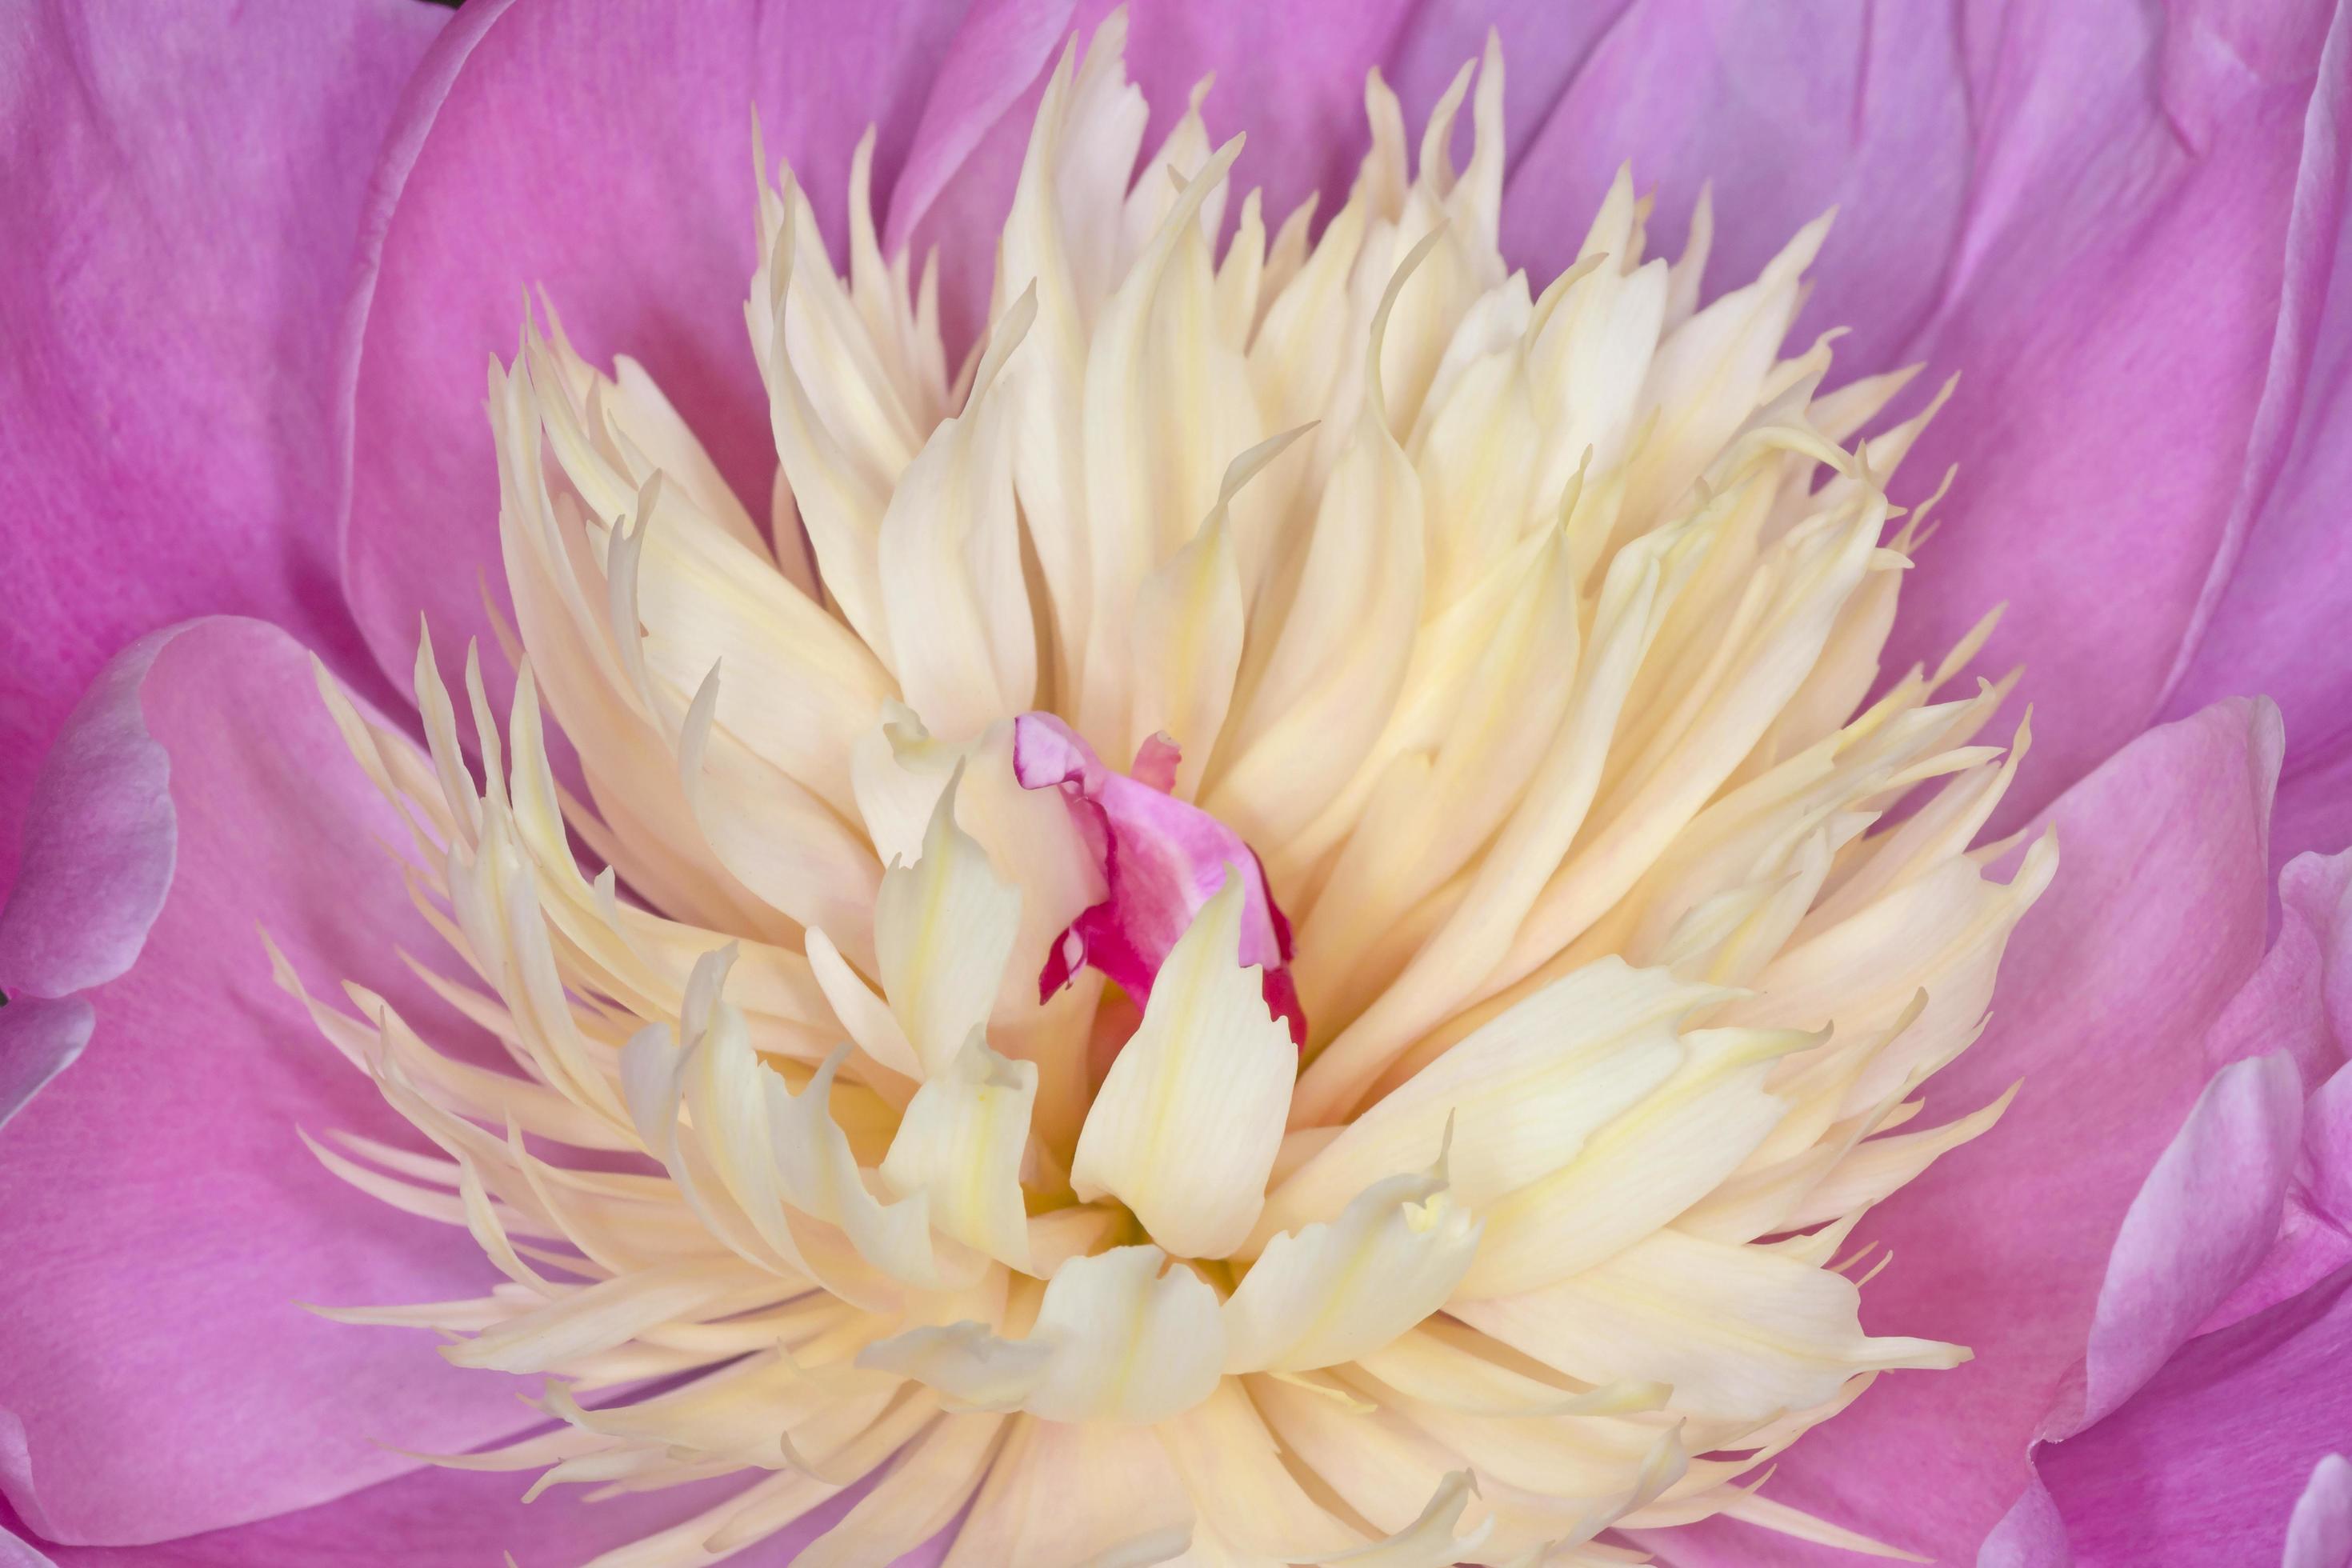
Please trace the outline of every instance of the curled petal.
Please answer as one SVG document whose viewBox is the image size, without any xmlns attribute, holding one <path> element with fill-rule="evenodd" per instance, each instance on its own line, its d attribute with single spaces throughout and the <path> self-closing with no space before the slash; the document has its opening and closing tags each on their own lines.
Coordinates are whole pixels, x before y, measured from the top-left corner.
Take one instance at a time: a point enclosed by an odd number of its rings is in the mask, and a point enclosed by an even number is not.
<svg viewBox="0 0 2352 1568">
<path fill-rule="evenodd" d="M 1304 1044 L 1307 1026 L 1286 968 L 1290 956 L 1289 927 L 1273 900 L 1255 854 L 1237 834 L 1208 814 L 1137 778 L 1112 773 L 1076 731 L 1050 714 L 1030 713 L 1015 721 L 1014 768 L 1024 788 L 1057 788 L 1092 848 L 1109 890 L 1108 899 L 1081 914 L 1041 975 L 1041 992 L 1056 991 L 1081 964 L 1097 968 L 1140 1003 L 1148 1001 L 1158 971 L 1197 915 L 1235 869 L 1242 884 L 1240 963 L 1262 968 L 1267 1006 L 1287 1024 L 1294 1044 Z M 1156 766 L 1156 751 L 1139 763 Z"/>
</svg>

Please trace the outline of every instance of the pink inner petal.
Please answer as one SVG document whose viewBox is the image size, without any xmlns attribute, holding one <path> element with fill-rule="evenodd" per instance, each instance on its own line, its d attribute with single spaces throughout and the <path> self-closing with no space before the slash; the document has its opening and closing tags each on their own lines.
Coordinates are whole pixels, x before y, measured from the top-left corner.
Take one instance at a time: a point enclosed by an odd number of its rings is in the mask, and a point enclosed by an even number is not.
<svg viewBox="0 0 2352 1568">
<path fill-rule="evenodd" d="M 1024 788 L 1058 788 L 1103 872 L 1109 896 L 1081 913 L 1041 973 L 1041 996 L 1057 990 L 1081 964 L 1095 967 L 1142 1003 L 1165 959 L 1201 908 L 1235 874 L 1244 879 L 1240 956 L 1244 965 L 1261 967 L 1269 1013 L 1286 1021 L 1296 1044 L 1306 1042 L 1306 1019 L 1286 965 L 1291 955 L 1289 926 L 1273 901 L 1255 852 L 1218 819 L 1139 777 L 1113 773 L 1077 733 L 1051 714 L 1028 713 L 1015 721 L 1014 769 Z M 1178 752 L 1174 744 L 1156 736 L 1138 756 L 1139 772 L 1172 780 Z"/>
</svg>

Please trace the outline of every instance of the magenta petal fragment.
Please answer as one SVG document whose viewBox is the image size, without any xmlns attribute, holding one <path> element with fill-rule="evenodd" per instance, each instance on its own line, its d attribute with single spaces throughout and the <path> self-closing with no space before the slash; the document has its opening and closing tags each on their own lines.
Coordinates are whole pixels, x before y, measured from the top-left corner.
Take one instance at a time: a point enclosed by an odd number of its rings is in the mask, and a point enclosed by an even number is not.
<svg viewBox="0 0 2352 1568">
<path fill-rule="evenodd" d="M 336 481 L 330 436 L 334 349 L 371 163 L 402 83 L 448 14 L 408 0 L 269 0 L 240 6 L 233 23 L 215 6 L 156 5 L 138 0 L 30 0 L 9 6 L 0 57 L 1 206 L 8 215 L 8 242 L 0 251 L 0 504 L 8 519 L 8 566 L 0 580 L 0 879 L 5 884 L 36 765 L 83 687 L 126 642 L 189 616 L 229 610 L 279 621 L 352 673 L 370 667 L 337 586 L 331 525 Z"/>
<path fill-rule="evenodd" d="M 1109 896 L 1081 913 L 1053 956 L 1041 977 L 1041 994 L 1057 990 L 1081 964 L 1096 968 L 1143 1004 L 1163 961 L 1202 906 L 1236 873 L 1244 879 L 1240 962 L 1262 969 L 1270 1014 L 1286 1020 L 1295 1043 L 1304 1045 L 1307 1023 L 1286 966 L 1291 953 L 1288 925 L 1273 901 L 1256 856 L 1237 834 L 1209 814 L 1136 777 L 1113 773 L 1071 728 L 1053 715 L 1032 712 L 1015 720 L 1014 770 L 1024 789 L 1058 788 L 1105 879 Z M 1168 745 L 1165 771 L 1173 777 L 1173 746 Z"/>
<path fill-rule="evenodd" d="M 57 752 L 73 770 L 72 787 L 50 794 L 39 831 L 99 851 L 107 827 L 126 828 L 125 858 L 164 879 L 160 908 L 149 907 L 141 876 L 81 889 L 72 858 L 31 854 L 0 929 L 19 931 L 18 910 L 45 911 L 92 935 L 79 952 L 13 942 L 5 950 L 100 982 L 70 999 L 17 1001 L 0 1010 L 8 1048 L 45 1033 L 52 1058 L 93 1016 L 87 1047 L 0 1131 L 9 1202 L 0 1203 L 0 1251 L 9 1276 L 0 1304 L 0 1488 L 30 1529 L 49 1542 L 151 1542 L 306 1508 L 414 1468 L 381 1444 L 462 1450 L 526 1424 L 513 1381 L 447 1366 L 427 1336 L 334 1325 L 294 1303 L 367 1304 L 475 1297 L 492 1278 L 463 1229 L 425 1225 L 343 1184 L 318 1165 L 296 1136 L 343 1131 L 415 1144 L 368 1081 L 320 1038 L 297 1004 L 276 989 L 257 926 L 268 929 L 315 991 L 331 997 L 346 975 L 378 988 L 424 1031 L 447 1037 L 446 1014 L 401 966 L 394 950 L 437 951 L 381 845 L 406 842 L 403 827 L 351 762 L 316 690 L 310 657 L 279 630 L 253 621 L 199 621 L 136 647 L 102 676 Z"/>
</svg>

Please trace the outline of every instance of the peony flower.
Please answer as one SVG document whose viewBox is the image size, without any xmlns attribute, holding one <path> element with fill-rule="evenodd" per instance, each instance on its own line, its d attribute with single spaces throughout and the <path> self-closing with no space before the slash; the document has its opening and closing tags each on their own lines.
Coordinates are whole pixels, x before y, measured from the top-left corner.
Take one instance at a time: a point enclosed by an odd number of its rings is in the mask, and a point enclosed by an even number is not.
<svg viewBox="0 0 2352 1568">
<path fill-rule="evenodd" d="M 24 1561 L 798 1563 L 1799 1562 L 1906 1549 L 1991 1563 L 2347 1560 L 2352 1483 L 2332 1364 L 2347 1258 L 2341 986 L 2348 857 L 2290 856 L 2340 843 L 2331 611 L 2346 20 L 2025 14 L 1847 48 L 1777 12 L 1369 28 L 1350 11 L 1205 21 L 1175 10 L 611 14 L 517 5 L 287 14 L 226 37 L 37 12 L 16 69 L 36 259 L 3 290 L 29 327 L 33 569 L 16 584 L 36 717 L 121 634 L 201 607 L 264 609 L 292 628 L 219 616 L 152 632 L 105 664 L 41 763 L 8 773 L 24 847 L 0 927 L 0 1158 L 18 1279 L 0 1347 L 0 1481 Z M 189 159 L 232 211 L 284 237 L 226 266 Z M 321 509 L 341 492 L 342 600 L 313 585 Z"/>
</svg>

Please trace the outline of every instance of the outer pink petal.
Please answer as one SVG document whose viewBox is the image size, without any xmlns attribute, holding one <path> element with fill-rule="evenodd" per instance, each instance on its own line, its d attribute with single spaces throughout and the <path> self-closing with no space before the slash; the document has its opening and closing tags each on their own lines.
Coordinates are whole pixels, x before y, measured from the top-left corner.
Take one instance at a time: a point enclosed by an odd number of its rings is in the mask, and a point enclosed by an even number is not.
<svg viewBox="0 0 2352 1568">
<path fill-rule="evenodd" d="M 581 1487 L 555 1488 L 531 1503 L 520 1501 L 529 1475 L 422 1469 L 314 1508 L 152 1546 L 38 1546 L 54 1568 L 495 1568 L 507 1552 L 524 1568 L 564 1568 L 686 1521 L 735 1495 L 745 1483 L 734 1478 L 591 1503 Z M 845 1498 L 828 1503 L 811 1518 L 729 1561 L 744 1568 L 779 1568 L 852 1504 Z M 0 1517 L 0 1568 L 21 1568 L 8 1561 L 7 1521 Z M 910 1555 L 908 1568 L 924 1561 Z"/>
<path fill-rule="evenodd" d="M 348 327 L 344 584 L 370 645 L 389 670 L 407 668 L 420 610 L 452 637 L 486 632 L 479 582 L 498 583 L 496 474 L 481 387 L 488 356 L 514 353 L 527 289 L 543 285 L 582 351 L 598 363 L 625 352 L 646 365 L 757 514 L 765 510 L 775 462 L 765 400 L 744 334 L 740 308 L 756 258 L 751 131 L 755 109 L 772 156 L 789 157 L 830 234 L 841 234 L 851 148 L 869 123 L 877 123 L 877 190 L 887 191 L 959 16 L 952 4 L 712 4 L 683 7 L 569 0 L 478 0 L 439 40 L 404 102 L 376 179 L 366 266 Z"/>
<path fill-rule="evenodd" d="M 2319 1460 L 2343 1447 L 2352 1427 L 2352 1385 L 2342 1371 L 2352 1352 L 2352 1269 L 2242 1324 L 2193 1341 L 2127 1405 L 2081 1436 L 2043 1449 L 2040 1467 L 2051 1498 L 2067 1523 L 2074 1561 L 2088 1568 L 2167 1568 L 2279 1562 L 2307 1479 Z M 2341 1499 L 2324 1496 L 2314 1509 L 2341 1508 Z"/>
<path fill-rule="evenodd" d="M 2273 384 L 2281 395 L 2265 405 L 2261 437 L 2284 448 L 2283 464 L 2267 493 L 2250 495 L 2241 548 L 2227 554 L 2207 594 L 2211 612 L 2170 700 L 2171 710 L 2181 711 L 2229 692 L 2262 690 L 2281 702 L 2290 740 L 2273 855 L 2281 863 L 2309 848 L 2332 849 L 2352 840 L 2352 663 L 2326 655 L 2352 611 L 2352 531 L 2347 530 L 2344 497 L 2352 490 L 2352 17 L 2339 16 L 2320 64 L 2320 82 L 2308 112 L 2305 153 L 2290 232 Z"/>
<path fill-rule="evenodd" d="M 465 1448 L 521 1424 L 507 1381 L 447 1367 L 425 1337 L 325 1323 L 292 1305 L 447 1299 L 478 1293 L 484 1276 L 478 1253 L 463 1233 L 417 1222 L 342 1186 L 306 1153 L 295 1128 L 403 1137 L 370 1085 L 325 1046 L 272 981 L 256 926 L 266 927 L 317 990 L 350 975 L 379 987 L 431 1029 L 445 1016 L 397 965 L 393 945 L 436 951 L 380 847 L 403 832 L 350 762 L 315 692 L 309 658 L 282 631 L 256 622 L 215 618 L 159 635 L 128 651 L 102 676 L 50 760 L 24 876 L 0 919 L 0 986 L 23 998 L 0 1010 L 0 1040 L 12 1053 L 43 1016 L 97 1020 L 86 1052 L 0 1131 L 0 1257 L 9 1260 L 0 1319 L 0 1491 L 49 1541 L 152 1542 L 307 1507 L 411 1468 L 374 1439 L 421 1448 Z M 70 998 L 40 999 L 59 984 L 89 987 Z"/>
<path fill-rule="evenodd" d="M 1961 477 L 1889 649 L 1890 668 L 1937 656 L 1993 602 L 2011 606 L 1986 665 L 2027 665 L 2026 686 L 2054 741 L 2009 815 L 2017 820 L 2137 732 L 2161 705 L 2213 576 L 2275 472 L 2296 403 L 2299 321 L 2281 310 L 2305 269 L 2287 254 L 2298 202 L 2334 152 L 2305 122 L 2329 5 L 2179 4 L 2161 11 L 2113 0 L 2077 5 L 1971 7 L 1964 14 L 1978 131 L 1970 211 L 1936 319 L 1906 353 L 1964 375 L 1957 395 L 1911 458 L 1921 488 L 1957 461 Z"/>
<path fill-rule="evenodd" d="M 2342 1455 L 2332 1453 L 2317 1463 L 2292 1516 L 2281 1568 L 2352 1568 L 2352 1463 Z"/>
<path fill-rule="evenodd" d="M 1718 222 L 1707 272 L 1716 289 L 1748 281 L 1798 226 L 1834 205 L 1844 215 L 1819 265 L 1817 287 L 1799 335 L 1843 324 L 1855 332 L 1838 351 L 1848 365 L 1887 365 L 1934 310 L 1960 228 L 1971 163 L 1962 32 L 1955 18 L 1914 7 L 1901 16 L 1833 0 L 1664 0 L 1624 8 L 1596 44 L 1515 163 L 1506 208 L 1506 247 L 1512 258 L 1549 276 L 1573 261 L 1591 216 L 1620 165 L 1630 162 L 1637 183 L 1658 191 L 1658 231 L 1678 244 L 1700 190 L 1710 183 Z M 1519 91 L 1518 58 L 1512 56 L 1513 89 Z"/>
<path fill-rule="evenodd" d="M 1026 99 L 1031 115 L 1047 67 L 1069 39 L 1077 9 L 1074 0 L 974 0 L 948 48 L 911 141 L 906 163 L 892 193 L 882 240 L 893 254 L 912 244 L 917 230 L 941 237 L 957 276 L 943 279 L 943 289 L 957 298 L 961 326 L 984 309 L 989 279 L 964 252 L 975 235 L 993 233 L 1009 204 L 1022 144 L 1027 122 L 1014 109 Z M 944 198 L 952 216 L 942 221 L 933 216 Z"/>
<path fill-rule="evenodd" d="M 2071 790 L 2052 812 L 2063 853 L 2061 874 L 2011 942 L 1985 1037 L 1929 1085 L 1931 1104 L 1979 1104 L 2021 1077 L 2025 1088 L 2000 1123 L 1871 1215 L 1860 1234 L 1890 1250 L 1894 1262 L 1865 1294 L 1865 1319 L 1875 1331 L 1925 1334 L 1971 1345 L 1977 1359 L 1948 1373 L 1889 1376 L 1785 1455 L 1766 1495 L 1943 1561 L 1965 1562 L 2026 1485 L 2028 1446 L 2074 1375 L 2095 1317 L 2109 1251 L 2145 1176 L 2196 1101 L 2209 1072 L 2203 1037 L 2260 961 L 2265 927 L 2264 826 L 2281 744 L 2275 711 L 2263 704 L 2238 701 L 2148 732 Z M 1844 1558 L 1723 1523 L 1652 1539 L 1673 1564 L 1835 1563 Z"/>
<path fill-rule="evenodd" d="M 2217 1074 L 2134 1198 L 2109 1256 L 2086 1346 L 2083 1393 L 2063 1397 L 2043 1429 L 2047 1436 L 2063 1437 L 2110 1413 L 2149 1378 L 2265 1255 L 2275 1234 L 2301 1142 L 2303 1088 L 2290 1058 L 2281 1053 L 2235 1062 Z"/>
<path fill-rule="evenodd" d="M 2281 929 L 2261 971 L 2231 1009 L 2213 1042 L 2232 1057 L 2252 1049 L 2281 1049 L 2294 1054 L 2305 1084 L 2315 1086 L 2303 1110 L 2301 1153 L 2270 1251 L 2203 1325 L 2209 1331 L 2240 1321 L 2302 1290 L 2352 1261 L 2352 1069 L 2345 1066 L 2347 1043 L 2352 1041 L 2352 850 L 2332 858 L 2302 857 L 2282 877 Z"/>
<path fill-rule="evenodd" d="M 335 481 L 327 437 L 332 347 L 368 172 L 398 89 L 446 14 L 406 0 L 274 0 L 244 7 L 232 26 L 212 7 L 49 1 L 11 6 L 0 26 L 0 200 L 10 231 L 0 258 L 0 512 L 8 518 L 8 568 L 0 576 L 0 887 L 7 882 L 36 763 L 83 686 L 124 642 L 188 615 L 226 609 L 278 619 L 354 672 L 369 666 L 336 586 L 331 522 Z"/>
<path fill-rule="evenodd" d="M 2326 1425 L 2352 1412 L 2330 1389 L 2283 1388 L 2279 1442 L 2205 1443 L 2158 1411 L 2181 1383 L 2180 1370 L 2273 1342 L 2246 1326 L 2303 1312 L 2337 1289 L 2352 1259 L 2352 1075 L 2324 1005 L 2352 954 L 2352 934 L 2339 914 L 2352 852 L 2327 862 L 2307 856 L 2289 870 L 2281 939 L 2208 1040 L 2209 1051 L 2235 1055 L 2245 1041 L 2267 1034 L 2282 1049 L 2225 1066 L 2137 1198 L 2113 1254 L 2086 1355 L 2088 1396 L 2069 1395 L 2046 1423 L 2034 1480 L 1986 1546 L 1987 1564 L 2252 1562 L 2275 1557 L 2281 1517 L 2258 1500 L 2281 1471 L 2310 1464 L 2310 1443 L 2341 1444 Z M 2287 1558 L 2331 1562 L 2342 1477 L 2324 1465 L 2298 1508 L 2296 1531 L 2311 1538 Z M 2305 1105 L 2302 1082 L 2333 1071 Z"/>
</svg>

